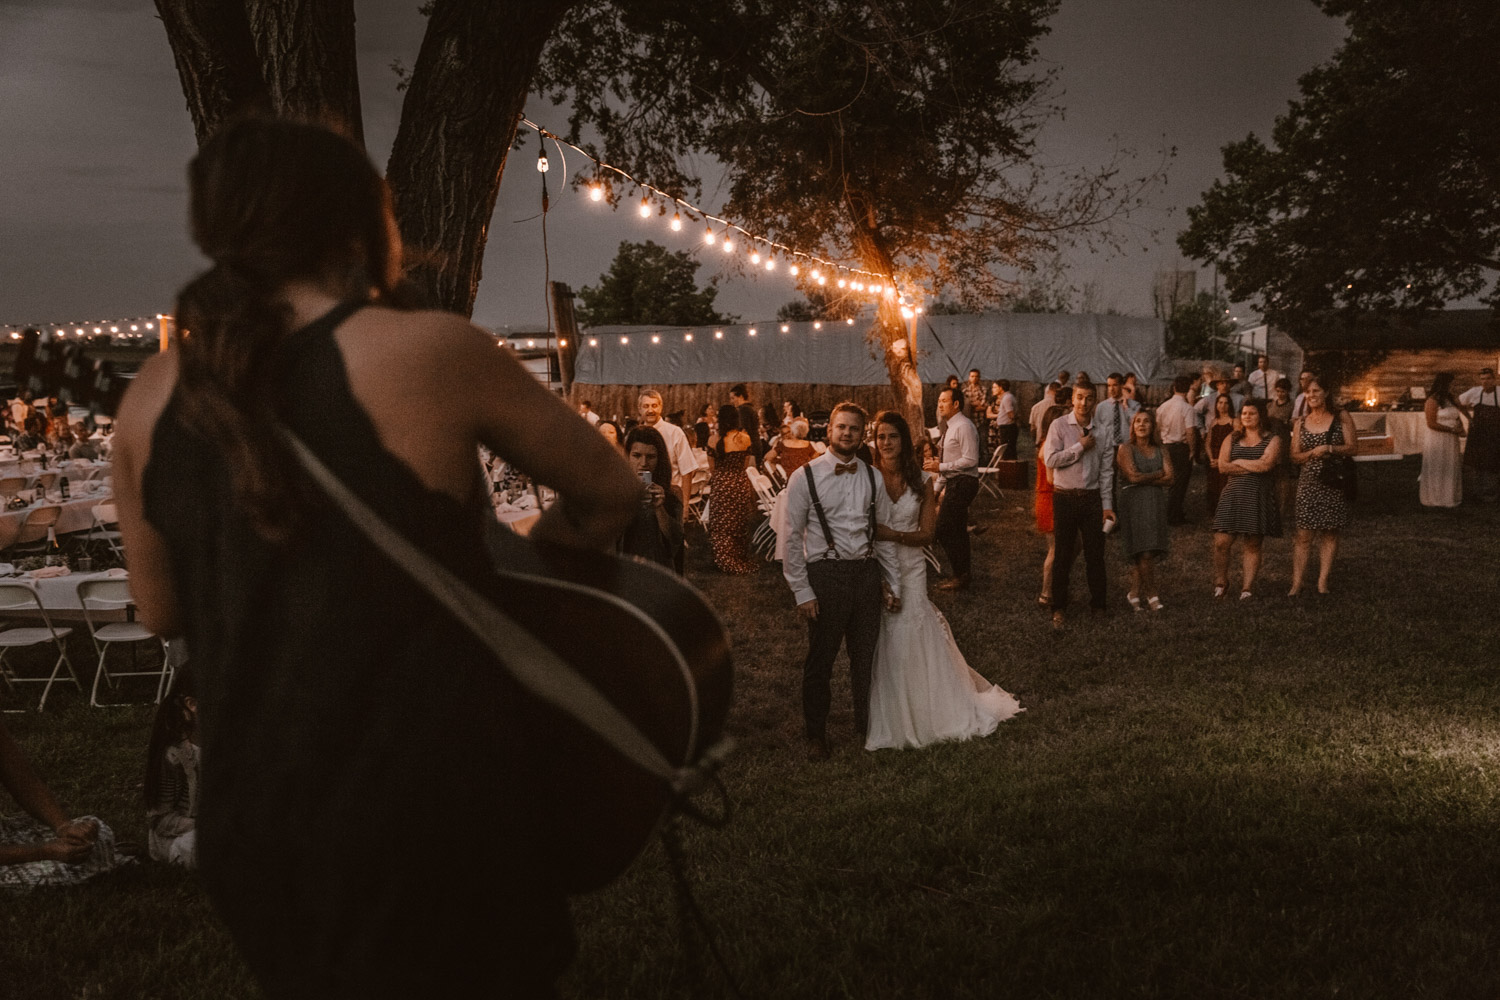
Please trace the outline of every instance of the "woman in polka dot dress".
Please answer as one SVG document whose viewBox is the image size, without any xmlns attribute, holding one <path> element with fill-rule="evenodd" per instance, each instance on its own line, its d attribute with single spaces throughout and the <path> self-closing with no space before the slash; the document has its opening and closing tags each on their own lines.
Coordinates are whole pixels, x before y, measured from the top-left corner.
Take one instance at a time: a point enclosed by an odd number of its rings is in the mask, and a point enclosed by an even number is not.
<svg viewBox="0 0 1500 1000">
<path fill-rule="evenodd" d="M 712 444 L 714 467 L 710 481 L 708 534 L 713 548 L 715 564 L 722 572 L 739 575 L 756 573 L 759 567 L 749 551 L 749 531 L 756 507 L 756 499 L 746 472 L 747 462 L 752 460 L 750 435 L 740 428 L 739 413 L 733 405 L 720 407 L 718 415 L 718 437 Z"/>
<path fill-rule="evenodd" d="M 1297 596 L 1301 591 L 1314 537 L 1318 537 L 1319 557 L 1318 593 L 1327 594 L 1331 567 L 1338 548 L 1340 533 L 1350 520 L 1349 502 L 1342 491 L 1322 484 L 1321 475 L 1326 459 L 1334 455 L 1352 455 L 1356 449 L 1356 434 L 1351 415 L 1331 408 L 1328 392 L 1320 380 L 1314 378 L 1305 391 L 1308 410 L 1293 430 L 1293 461 L 1302 467 L 1298 482 L 1296 509 L 1297 531 L 1294 544 L 1292 581 L 1289 596 Z"/>
</svg>

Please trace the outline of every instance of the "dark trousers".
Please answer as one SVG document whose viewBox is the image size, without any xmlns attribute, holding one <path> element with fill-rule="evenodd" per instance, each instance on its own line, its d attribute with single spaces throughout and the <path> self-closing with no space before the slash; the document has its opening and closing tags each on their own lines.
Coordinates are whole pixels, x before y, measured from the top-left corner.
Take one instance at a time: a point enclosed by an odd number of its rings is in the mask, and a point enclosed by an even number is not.
<svg viewBox="0 0 1500 1000">
<path fill-rule="evenodd" d="M 824 737 L 831 701 L 830 684 L 833 664 L 841 645 L 846 647 L 850 664 L 850 679 L 856 729 L 862 741 L 867 732 L 872 670 L 883 605 L 879 564 L 873 559 L 865 560 L 825 560 L 808 564 L 809 581 L 818 601 L 818 617 L 809 623 L 809 647 L 804 665 L 803 704 L 806 736 Z"/>
<path fill-rule="evenodd" d="M 978 491 L 978 479 L 970 476 L 957 475 L 949 478 L 944 493 L 935 530 L 935 538 L 944 548 L 955 576 L 969 576 L 971 563 L 970 539 L 968 529 L 968 510 Z"/>
<path fill-rule="evenodd" d="M 1014 424 L 1000 425 L 997 430 L 999 443 L 1005 445 L 1006 449 L 1002 457 L 1006 460 L 1015 461 L 1018 457 L 1018 425 Z"/>
<path fill-rule="evenodd" d="M 1103 530 L 1103 509 L 1101 497 L 1095 489 L 1081 496 L 1053 492 L 1053 509 L 1055 544 L 1051 606 L 1055 611 L 1065 610 L 1069 602 L 1069 576 L 1076 555 L 1077 537 L 1081 531 L 1091 607 L 1102 609 L 1106 607 L 1105 537 Z"/>
<path fill-rule="evenodd" d="M 991 456 L 990 448 L 994 446 L 990 439 L 990 424 L 981 414 L 977 414 L 973 422 L 975 427 L 978 449 L 977 453 L 979 465 L 986 466 Z"/>
<path fill-rule="evenodd" d="M 1190 446 L 1186 443 L 1169 443 L 1165 446 L 1173 468 L 1173 480 L 1168 493 L 1167 519 L 1169 524 L 1181 524 L 1185 522 L 1185 502 L 1192 470 Z"/>
</svg>

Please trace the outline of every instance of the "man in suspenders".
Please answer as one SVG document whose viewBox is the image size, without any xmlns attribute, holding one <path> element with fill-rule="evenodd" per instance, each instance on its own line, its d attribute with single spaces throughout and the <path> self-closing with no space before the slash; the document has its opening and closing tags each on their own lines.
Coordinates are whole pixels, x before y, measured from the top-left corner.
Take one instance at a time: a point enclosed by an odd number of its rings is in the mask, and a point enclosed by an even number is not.
<svg viewBox="0 0 1500 1000">
<path fill-rule="evenodd" d="M 1466 391 L 1458 399 L 1460 406 L 1466 408 L 1471 420 L 1465 452 L 1464 464 L 1469 468 L 1474 480 L 1473 494 L 1482 502 L 1495 502 L 1500 499 L 1500 394 L 1497 390 L 1495 372 L 1492 367 L 1484 367 L 1480 373 L 1480 383 Z"/>
<path fill-rule="evenodd" d="M 874 542 L 878 478 L 871 467 L 857 457 L 867 417 L 859 406 L 845 401 L 832 409 L 827 435 L 828 451 L 793 473 L 786 489 L 786 552 L 782 567 L 801 615 L 808 621 L 809 647 L 804 665 L 802 698 L 808 759 L 825 760 L 830 754 L 826 734 L 832 667 L 841 645 L 848 651 L 855 724 L 861 747 L 867 731 L 872 668 L 883 606 L 900 607 L 899 576 L 892 552 L 878 557 Z"/>
</svg>

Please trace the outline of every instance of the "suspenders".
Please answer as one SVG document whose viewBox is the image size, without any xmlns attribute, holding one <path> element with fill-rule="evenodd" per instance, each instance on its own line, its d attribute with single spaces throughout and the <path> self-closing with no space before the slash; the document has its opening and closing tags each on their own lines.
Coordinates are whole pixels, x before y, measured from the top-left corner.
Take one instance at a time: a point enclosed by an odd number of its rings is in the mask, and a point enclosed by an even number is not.
<svg viewBox="0 0 1500 1000">
<path fill-rule="evenodd" d="M 828 546 L 827 558 L 837 558 L 836 549 L 827 517 L 817 491 L 813 469 L 809 466 L 805 470 L 805 475 L 808 485 L 811 502 Z M 868 513 L 868 547 L 865 559 L 872 556 L 876 530 L 876 506 L 877 496 L 873 471 L 869 465 L 863 463 L 870 489 L 870 501 Z"/>
</svg>

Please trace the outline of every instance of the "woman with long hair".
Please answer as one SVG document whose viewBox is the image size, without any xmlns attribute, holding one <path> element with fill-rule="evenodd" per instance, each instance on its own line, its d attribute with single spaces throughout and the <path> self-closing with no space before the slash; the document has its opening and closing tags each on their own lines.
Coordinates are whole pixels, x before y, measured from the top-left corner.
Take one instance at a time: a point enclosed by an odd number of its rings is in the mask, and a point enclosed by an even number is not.
<svg viewBox="0 0 1500 1000">
<path fill-rule="evenodd" d="M 1280 442 L 1269 426 L 1264 399 L 1247 399 L 1242 404 L 1239 426 L 1222 445 L 1216 460 L 1218 467 L 1228 480 L 1213 520 L 1214 544 L 1215 599 L 1224 597 L 1228 587 L 1228 566 L 1233 546 L 1237 540 L 1242 548 L 1241 601 L 1253 597 L 1253 586 L 1260 566 L 1263 537 L 1281 537 L 1280 512 L 1275 493 L 1274 471 L 1279 458 Z"/>
<path fill-rule="evenodd" d="M 883 411 L 874 418 L 874 452 L 882 488 L 877 489 L 876 545 L 894 547 L 902 597 L 882 617 L 873 670 L 867 749 L 918 747 L 943 740 L 961 740 L 991 734 L 1001 722 L 1022 710 L 1016 699 L 969 668 L 942 615 L 927 598 L 927 567 L 923 550 L 934 539 L 938 510 L 933 475 L 922 470 L 907 421 L 898 413 Z"/>
<path fill-rule="evenodd" d="M 678 492 L 672 488 L 673 472 L 668 446 L 655 428 L 641 424 L 632 429 L 625 437 L 626 459 L 635 473 L 641 477 L 647 491 L 634 520 L 621 537 L 619 547 L 622 552 L 675 568 L 684 537 L 682 500 Z"/>
<path fill-rule="evenodd" d="M 1154 560 L 1168 551 L 1167 491 L 1175 472 L 1170 457 L 1161 442 L 1154 410 L 1143 408 L 1131 417 L 1129 440 L 1120 444 L 1115 457 L 1121 483 L 1117 505 L 1123 552 L 1130 561 L 1131 587 L 1126 600 L 1135 611 L 1163 609 L 1154 580 Z"/>
<path fill-rule="evenodd" d="M 1298 481 L 1292 579 L 1289 596 L 1299 596 L 1314 540 L 1318 541 L 1319 557 L 1318 593 L 1329 594 L 1329 578 L 1342 531 L 1347 526 L 1350 516 L 1350 501 L 1343 490 L 1323 482 L 1323 473 L 1326 463 L 1354 455 L 1357 445 L 1356 431 L 1350 414 L 1334 406 L 1329 388 L 1321 377 L 1313 377 L 1304 391 L 1307 412 L 1294 426 L 1292 459 L 1301 467 Z"/>
<path fill-rule="evenodd" d="M 1461 409 L 1452 392 L 1453 372 L 1440 372 L 1435 376 L 1424 403 L 1425 421 L 1421 470 L 1419 484 L 1419 498 L 1422 506 L 1452 508 L 1462 504 L 1462 451 L 1459 440 L 1465 436 L 1465 426 Z"/>
<path fill-rule="evenodd" d="M 1036 455 L 1036 487 L 1034 497 L 1034 514 L 1037 530 L 1047 538 L 1047 550 L 1042 567 L 1041 588 L 1037 601 L 1043 608 L 1051 604 L 1052 578 L 1056 552 L 1056 541 L 1053 516 L 1053 489 L 1051 471 L 1045 464 L 1039 444 Z M 1043 441 L 1053 422 L 1069 412 L 1070 406 L 1062 404 L 1054 404 L 1044 412 L 1038 426 L 1040 434 L 1037 441 Z"/>
<path fill-rule="evenodd" d="M 1216 511 L 1219 498 L 1228 480 L 1227 474 L 1219 469 L 1218 458 L 1223 449 L 1223 444 L 1238 428 L 1237 418 L 1233 411 L 1233 398 L 1227 393 L 1220 392 L 1214 396 L 1212 415 L 1206 433 L 1208 470 L 1205 493 L 1208 512 L 1211 519 Z"/>
<path fill-rule="evenodd" d="M 504 988 L 517 995 L 547 995 L 574 950 L 566 900 L 554 877 L 568 862 L 539 821 L 550 780 L 538 765 L 557 720 L 518 688 L 478 641 L 329 502 L 301 470 L 281 431 L 292 433 L 385 522 L 471 587 L 499 601 L 501 585 L 483 540 L 489 511 L 475 469 L 480 444 L 559 494 L 530 533 L 553 543 L 601 549 L 612 546 L 638 507 L 643 489 L 615 448 L 482 331 L 455 315 L 410 309 L 389 190 L 360 147 L 322 127 L 279 120 L 249 119 L 226 123 L 203 144 L 188 170 L 192 237 L 213 265 L 179 293 L 177 344 L 141 366 L 116 419 L 114 483 L 136 606 L 152 632 L 188 638 L 197 675 L 202 768 L 196 844 L 200 880 L 267 996 L 487 995 Z"/>
<path fill-rule="evenodd" d="M 708 532 L 716 566 L 726 574 L 745 575 L 756 573 L 760 567 L 749 548 L 750 526 L 756 512 L 756 499 L 746 471 L 754 462 L 753 443 L 749 433 L 742 429 L 739 411 L 734 405 L 724 404 L 718 411 L 716 436 L 711 440 L 710 452 L 713 458 L 713 469 L 709 485 L 709 517 Z"/>
</svg>

